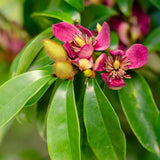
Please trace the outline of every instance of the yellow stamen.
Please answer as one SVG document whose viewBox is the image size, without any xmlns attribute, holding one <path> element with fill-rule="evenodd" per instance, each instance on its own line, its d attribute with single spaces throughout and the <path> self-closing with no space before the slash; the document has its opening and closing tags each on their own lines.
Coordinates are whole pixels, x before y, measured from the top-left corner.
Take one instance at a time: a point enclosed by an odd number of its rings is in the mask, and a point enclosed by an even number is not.
<svg viewBox="0 0 160 160">
<path fill-rule="evenodd" d="M 83 47 L 81 46 L 85 45 L 85 43 L 81 38 L 77 36 L 76 38 L 75 36 L 75 40 L 80 47 Z"/>
<path fill-rule="evenodd" d="M 120 67 L 120 62 L 117 60 L 116 59 L 113 65 L 116 70 Z"/>
<path fill-rule="evenodd" d="M 99 34 L 100 30 L 101 32 L 102 27 L 98 22 L 96 27 Z"/>
</svg>

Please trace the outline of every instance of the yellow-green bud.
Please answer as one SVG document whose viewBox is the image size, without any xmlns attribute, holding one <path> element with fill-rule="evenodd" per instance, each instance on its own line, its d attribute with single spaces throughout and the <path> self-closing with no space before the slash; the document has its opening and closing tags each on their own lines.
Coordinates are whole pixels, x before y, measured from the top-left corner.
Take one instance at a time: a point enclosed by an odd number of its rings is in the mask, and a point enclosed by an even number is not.
<svg viewBox="0 0 160 160">
<path fill-rule="evenodd" d="M 73 68 L 72 64 L 68 61 L 67 61 L 59 60 L 61 61 L 57 61 L 53 64 L 53 68 L 55 72 L 55 74 L 58 78 L 63 79 L 72 79 L 73 77 Z"/>
<path fill-rule="evenodd" d="M 67 57 L 67 53 L 66 51 L 62 45 L 52 40 L 48 39 L 44 39 L 42 42 L 44 48 L 47 53 L 50 57 L 51 58 L 55 61 L 60 60 L 66 60 L 68 56 Z"/>
</svg>

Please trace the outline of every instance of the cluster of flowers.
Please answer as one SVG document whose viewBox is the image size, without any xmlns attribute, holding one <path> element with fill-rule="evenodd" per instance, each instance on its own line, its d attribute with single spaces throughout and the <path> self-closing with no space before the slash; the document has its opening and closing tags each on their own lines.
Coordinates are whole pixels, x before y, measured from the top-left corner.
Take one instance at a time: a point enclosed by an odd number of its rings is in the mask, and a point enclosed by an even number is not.
<svg viewBox="0 0 160 160">
<path fill-rule="evenodd" d="M 61 22 L 53 25 L 53 35 L 58 39 L 63 42 L 65 42 L 63 46 L 55 41 L 46 39 L 42 41 L 44 48 L 49 56 L 55 61 L 53 65 L 56 76 L 62 79 L 73 79 L 74 75 L 79 71 L 83 72 L 86 77 L 91 77 L 91 78 L 95 77 L 95 73 L 98 71 L 102 71 L 101 76 L 106 83 L 110 89 L 119 89 L 126 85 L 123 78 L 130 78 L 132 77 L 126 73 L 130 69 L 134 69 L 138 68 L 142 66 L 147 62 L 148 56 L 148 51 L 146 47 L 141 44 L 135 44 L 125 51 L 119 49 L 111 50 L 109 49 L 110 43 L 110 29 L 108 24 L 104 21 L 103 25 L 97 24 L 96 32 L 92 32 L 86 28 L 78 24 L 75 26 L 69 23 L 65 22 Z M 101 52 L 98 56 L 96 51 Z"/>
</svg>

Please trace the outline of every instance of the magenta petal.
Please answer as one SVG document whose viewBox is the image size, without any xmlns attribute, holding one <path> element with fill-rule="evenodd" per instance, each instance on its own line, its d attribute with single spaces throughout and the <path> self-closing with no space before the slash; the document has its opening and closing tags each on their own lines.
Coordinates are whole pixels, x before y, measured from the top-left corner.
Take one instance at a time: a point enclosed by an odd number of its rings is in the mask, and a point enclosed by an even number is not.
<svg viewBox="0 0 160 160">
<path fill-rule="evenodd" d="M 89 57 L 88 59 L 91 63 L 92 65 L 92 69 L 93 67 L 93 61 L 92 57 Z"/>
<path fill-rule="evenodd" d="M 81 32 L 73 25 L 69 23 L 65 22 L 63 22 L 56 24 L 52 25 L 53 31 L 53 35 L 58 39 L 64 42 L 70 41 L 73 40 L 73 34 L 78 33 L 81 35 Z"/>
<path fill-rule="evenodd" d="M 118 78 L 111 79 L 113 78 L 110 78 L 108 86 L 108 88 L 115 90 L 116 90 L 120 89 L 126 85 L 122 78 L 116 79 Z"/>
<path fill-rule="evenodd" d="M 111 8 L 112 7 L 114 6 L 115 2 L 115 0 L 105 0 L 106 5 Z"/>
<path fill-rule="evenodd" d="M 85 34 L 89 37 L 92 37 L 92 32 L 86 28 L 78 24 L 75 26 L 77 27 Z"/>
<path fill-rule="evenodd" d="M 101 73 L 101 76 L 103 80 L 104 80 L 106 84 L 109 84 L 109 73 Z"/>
<path fill-rule="evenodd" d="M 85 46 L 84 44 L 81 48 L 80 52 L 78 53 L 78 57 L 81 58 L 89 58 L 92 54 L 94 50 L 94 49 L 91 45 L 87 44 Z"/>
<path fill-rule="evenodd" d="M 96 71 L 105 71 L 105 67 L 104 69 L 105 65 L 105 62 L 107 57 L 105 53 L 103 53 L 96 59 L 93 70 Z"/>
<path fill-rule="evenodd" d="M 129 62 L 132 64 L 128 66 L 130 70 L 131 69 L 138 68 L 144 65 L 144 63 L 145 65 L 148 59 L 148 50 L 144 45 L 140 44 L 136 44 L 132 45 L 126 52 L 126 55 L 129 60 Z"/>
<path fill-rule="evenodd" d="M 112 28 L 117 31 L 119 27 L 119 26 L 122 22 L 122 21 L 119 17 L 115 16 L 113 17 L 111 17 L 109 21 L 109 23 L 111 27 Z"/>
<path fill-rule="evenodd" d="M 65 48 L 70 58 L 73 58 L 77 55 L 76 52 L 73 51 L 72 46 L 69 42 L 65 42 L 64 45 Z"/>
<path fill-rule="evenodd" d="M 110 50 L 109 52 L 113 55 L 118 55 L 122 56 L 125 55 L 125 51 L 118 49 L 114 49 L 116 50 Z"/>
<path fill-rule="evenodd" d="M 109 47 L 110 43 L 110 30 L 109 26 L 105 21 L 102 26 L 102 28 L 100 32 L 95 39 L 93 43 L 93 44 L 96 43 L 94 46 L 94 49 L 99 51 L 104 50 L 105 50 Z"/>
<path fill-rule="evenodd" d="M 128 34 L 130 27 L 128 23 L 126 22 L 121 22 L 119 25 L 119 26 L 117 30 L 119 39 L 121 40 L 123 44 L 128 45 L 129 45 L 130 41 L 130 39 L 128 35 Z"/>
<path fill-rule="evenodd" d="M 136 17 L 142 33 L 144 35 L 148 33 L 150 25 L 150 19 L 149 15 L 147 15 L 143 9 L 140 5 L 141 4 L 139 4 L 135 2 L 134 3 L 132 9 L 132 17 L 136 16 L 134 17 Z"/>
<path fill-rule="evenodd" d="M 72 63 L 78 66 L 79 64 L 79 62 L 80 58 L 75 58 L 77 59 L 72 60 Z"/>
</svg>

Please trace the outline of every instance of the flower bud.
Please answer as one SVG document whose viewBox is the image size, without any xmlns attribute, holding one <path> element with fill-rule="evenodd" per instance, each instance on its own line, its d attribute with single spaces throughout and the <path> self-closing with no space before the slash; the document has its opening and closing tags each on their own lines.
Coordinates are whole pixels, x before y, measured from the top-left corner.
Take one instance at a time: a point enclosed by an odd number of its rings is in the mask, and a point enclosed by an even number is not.
<svg viewBox="0 0 160 160">
<path fill-rule="evenodd" d="M 87 59 L 83 59 L 83 58 L 79 60 L 79 69 L 82 70 L 86 70 L 90 68 L 92 68 L 92 63 Z"/>
<path fill-rule="evenodd" d="M 68 56 L 67 57 L 67 52 L 65 50 L 62 45 L 54 41 L 49 39 L 46 39 L 42 41 L 43 46 L 45 50 L 49 56 L 51 58 L 55 61 L 60 60 L 66 60 Z"/>
<path fill-rule="evenodd" d="M 73 77 L 73 68 L 72 64 L 68 61 L 60 60 L 61 61 L 56 61 L 53 65 L 53 66 L 55 73 L 56 76 L 61 79 L 72 79 Z"/>
</svg>

